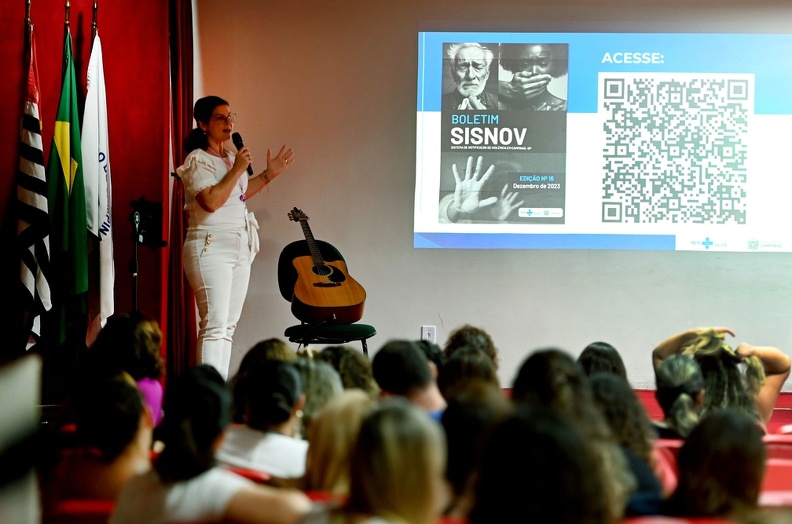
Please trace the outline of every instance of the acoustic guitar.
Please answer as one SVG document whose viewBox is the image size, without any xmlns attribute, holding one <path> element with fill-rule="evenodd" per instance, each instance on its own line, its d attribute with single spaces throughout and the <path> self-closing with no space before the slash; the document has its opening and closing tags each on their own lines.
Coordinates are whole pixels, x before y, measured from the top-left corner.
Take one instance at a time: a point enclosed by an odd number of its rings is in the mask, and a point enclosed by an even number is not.
<svg viewBox="0 0 792 524">
<path fill-rule="evenodd" d="M 308 224 L 309 217 L 296 207 L 288 213 L 290 220 L 300 223 L 305 237 L 305 243 L 292 243 L 284 253 L 287 257 L 292 256 L 292 265 L 297 274 L 292 297 L 292 313 L 300 320 L 308 323 L 327 322 L 341 324 L 348 324 L 356 322 L 362 318 L 366 293 L 363 287 L 349 275 L 344 259 L 334 247 L 327 243 L 315 239 Z M 326 258 L 323 253 L 331 256 Z M 307 253 L 304 248 L 307 243 Z M 336 260 L 326 260 L 331 257 Z"/>
</svg>

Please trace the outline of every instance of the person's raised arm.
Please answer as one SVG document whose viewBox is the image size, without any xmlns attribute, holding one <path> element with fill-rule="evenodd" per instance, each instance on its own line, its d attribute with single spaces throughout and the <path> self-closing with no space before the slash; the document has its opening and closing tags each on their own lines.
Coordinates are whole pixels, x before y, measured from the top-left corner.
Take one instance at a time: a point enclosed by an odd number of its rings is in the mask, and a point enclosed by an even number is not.
<svg viewBox="0 0 792 524">
<path fill-rule="evenodd" d="M 765 426 L 768 424 L 782 388 L 789 375 L 792 362 L 786 354 L 778 348 L 767 346 L 753 346 L 744 342 L 737 347 L 736 351 L 743 359 L 755 355 L 762 363 L 765 373 L 765 380 L 755 398 L 755 407 Z"/>
<path fill-rule="evenodd" d="M 653 368 L 657 369 L 662 364 L 663 360 L 672 355 L 680 353 L 684 347 L 698 336 L 705 328 L 698 328 L 685 331 L 672 336 L 665 340 L 655 347 L 652 353 Z M 734 333 L 730 328 L 722 327 L 715 327 L 710 329 L 712 329 L 719 333 L 726 333 L 734 337 Z"/>
</svg>

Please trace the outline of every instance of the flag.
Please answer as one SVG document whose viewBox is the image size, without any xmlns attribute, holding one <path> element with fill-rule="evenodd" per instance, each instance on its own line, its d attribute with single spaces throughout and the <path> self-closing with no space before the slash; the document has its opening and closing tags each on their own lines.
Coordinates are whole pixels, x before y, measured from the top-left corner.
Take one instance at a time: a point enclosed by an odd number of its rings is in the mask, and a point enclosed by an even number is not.
<svg viewBox="0 0 792 524">
<path fill-rule="evenodd" d="M 108 139 L 107 110 L 101 42 L 97 33 L 94 40 L 87 72 L 87 91 L 81 137 L 86 206 L 86 220 L 91 242 L 98 246 L 98 289 L 91 289 L 88 308 L 88 328 L 86 336 L 86 345 L 91 344 L 114 311 L 114 265 L 112 227 L 112 191 Z"/>
<path fill-rule="evenodd" d="M 28 29 L 29 36 L 27 78 L 27 87 L 20 134 L 20 156 L 17 177 L 17 196 L 19 213 L 17 234 L 21 252 L 20 277 L 24 290 L 25 329 L 30 329 L 28 338 L 27 349 L 31 348 L 39 340 L 41 333 L 41 314 L 51 309 L 50 285 L 48 281 L 49 265 L 49 235 L 50 227 L 47 203 L 47 187 L 41 131 L 40 108 L 40 95 L 33 29 L 31 24 Z"/>
<path fill-rule="evenodd" d="M 48 206 L 51 223 L 51 265 L 58 278 L 53 294 L 53 326 L 55 341 L 60 344 L 66 340 L 68 325 L 75 319 L 74 314 L 84 314 L 83 295 L 88 288 L 86 210 L 76 84 L 72 54 L 71 35 L 67 30 L 64 45 L 64 62 L 62 90 L 57 113 L 48 167 Z"/>
</svg>

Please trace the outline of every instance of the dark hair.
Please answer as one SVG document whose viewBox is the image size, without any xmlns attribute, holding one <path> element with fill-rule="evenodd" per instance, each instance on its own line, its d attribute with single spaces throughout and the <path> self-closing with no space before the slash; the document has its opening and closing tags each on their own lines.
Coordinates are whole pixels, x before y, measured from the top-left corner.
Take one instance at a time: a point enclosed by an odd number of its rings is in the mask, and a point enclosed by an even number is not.
<svg viewBox="0 0 792 524">
<path fill-rule="evenodd" d="M 391 340 L 381 347 L 374 355 L 372 361 L 372 370 L 375 379 L 382 390 L 389 393 L 404 396 L 416 389 L 421 389 L 431 384 L 434 380 L 426 357 L 422 350 L 414 342 L 407 340 Z"/>
<path fill-rule="evenodd" d="M 109 463 L 116 459 L 136 437 L 145 408 L 141 393 L 129 376 L 124 374 L 109 376 L 100 376 L 86 382 L 74 393 L 73 400 L 77 433 L 83 443 L 99 450 L 103 460 Z"/>
<path fill-rule="evenodd" d="M 197 100 L 194 106 L 193 115 L 196 123 L 201 122 L 208 125 L 215 108 L 221 105 L 229 105 L 227 101 L 217 96 L 207 96 Z M 185 140 L 184 147 L 187 154 L 197 149 L 205 149 L 209 146 L 205 131 L 200 129 L 200 126 L 196 126 L 187 136 Z"/>
<path fill-rule="evenodd" d="M 766 460 L 766 450 L 762 439 L 763 433 L 756 421 L 743 411 L 732 408 L 725 408 L 706 415 L 689 434 L 679 453 L 678 462 L 679 466 L 678 485 L 669 502 L 672 513 L 690 516 L 733 517 L 756 509 L 764 475 Z"/>
<path fill-rule="evenodd" d="M 551 60 L 551 77 L 558 78 L 568 73 L 568 53 L 566 44 L 502 44 L 500 47 L 500 63 L 503 69 L 512 72 L 518 72 L 521 60 L 521 51 L 527 47 L 538 45 L 550 52 Z"/>
<path fill-rule="evenodd" d="M 589 378 L 578 363 L 568 353 L 556 348 L 548 348 L 535 351 L 523 362 L 513 383 L 512 398 L 519 405 L 545 407 L 560 415 L 565 416 L 581 430 L 588 440 L 597 450 L 601 470 L 610 480 L 606 482 L 607 504 L 614 518 L 623 515 L 629 494 L 635 488 L 635 480 L 627 469 L 627 463 L 622 451 L 616 444 L 611 431 L 600 410 L 594 401 Z"/>
<path fill-rule="evenodd" d="M 442 348 L 435 343 L 428 340 L 420 339 L 415 341 L 418 347 L 422 350 L 428 361 L 434 363 L 438 373 L 441 373 L 446 362 L 447 358 Z"/>
<path fill-rule="evenodd" d="M 483 329 L 469 324 L 464 324 L 451 332 L 444 347 L 444 351 L 447 357 L 450 357 L 457 348 L 464 346 L 471 346 L 476 347 L 482 350 L 492 359 L 496 369 L 498 368 L 498 351 L 489 333 Z"/>
<path fill-rule="evenodd" d="M 626 380 L 627 376 L 626 369 L 621 356 L 614 346 L 606 342 L 593 342 L 586 347 L 579 356 L 577 360 L 584 370 L 587 375 L 591 375 L 596 372 L 610 372 L 620 376 Z"/>
<path fill-rule="evenodd" d="M 515 401 L 547 406 L 554 405 L 568 412 L 574 409 L 576 402 L 576 393 L 582 391 L 590 398 L 590 386 L 582 367 L 565 352 L 557 348 L 543 348 L 535 351 L 526 358 L 519 369 L 512 386 L 512 397 Z"/>
<path fill-rule="evenodd" d="M 213 444 L 231 422 L 231 395 L 222 376 L 212 365 L 200 364 L 185 372 L 169 385 L 165 398 L 164 409 L 165 415 L 156 432 L 157 437 L 166 445 L 154 463 L 154 467 L 161 480 L 166 483 L 190 479 L 206 471 L 215 465 Z"/>
<path fill-rule="evenodd" d="M 295 406 L 303 392 L 302 381 L 294 363 L 274 360 L 268 360 L 260 363 L 250 368 L 244 379 L 236 383 L 235 392 L 239 392 L 245 406 L 245 423 L 253 429 L 265 431 L 288 420 L 291 416 Z"/>
<path fill-rule="evenodd" d="M 438 386 L 443 396 L 447 399 L 454 395 L 455 390 L 463 387 L 465 383 L 475 379 L 485 381 L 499 388 L 500 384 L 495 367 L 490 357 L 482 350 L 469 346 L 464 346 L 459 348 L 447 359 L 446 363 L 438 376 Z"/>
<path fill-rule="evenodd" d="M 264 362 L 273 360 L 286 361 L 294 361 L 297 357 L 296 353 L 284 340 L 277 338 L 270 338 L 258 342 L 245 353 L 234 376 L 229 381 L 229 387 L 232 391 L 233 399 L 232 418 L 235 423 L 245 423 L 245 401 L 243 397 L 243 391 L 237 387 L 237 383 L 245 378 L 249 370 L 262 365 Z"/>
<path fill-rule="evenodd" d="M 586 437 L 564 417 L 545 409 L 521 407 L 515 410 L 514 414 L 496 426 L 484 446 L 474 490 L 475 503 L 469 514 L 469 523 L 474 524 L 497 522 L 512 522 L 517 514 L 523 522 L 583 523 L 599 524 L 613 522 L 607 504 L 606 480 L 598 465 L 595 453 Z"/>
<path fill-rule="evenodd" d="M 512 404 L 500 388 L 491 382 L 478 379 L 472 379 L 454 393 L 448 400 L 448 404 L 441 416 L 441 423 L 445 432 L 447 441 L 447 459 L 446 476 L 456 496 L 464 493 L 471 475 L 475 471 L 482 442 L 492 426 L 511 412 Z"/>
<path fill-rule="evenodd" d="M 590 381 L 595 402 L 600 408 L 618 444 L 627 449 L 643 460 L 648 465 L 653 465 L 653 432 L 650 420 L 641 402 L 628 382 L 616 374 L 604 372 L 598 372 L 590 376 Z"/>
<path fill-rule="evenodd" d="M 100 331 L 87 353 L 88 367 L 92 369 L 91 374 L 98 373 L 116 374 L 122 371 L 127 373 L 136 381 L 146 378 L 157 379 L 163 375 L 164 367 L 161 355 L 162 333 L 157 322 L 139 312 L 135 312 L 111 317 Z"/>
</svg>

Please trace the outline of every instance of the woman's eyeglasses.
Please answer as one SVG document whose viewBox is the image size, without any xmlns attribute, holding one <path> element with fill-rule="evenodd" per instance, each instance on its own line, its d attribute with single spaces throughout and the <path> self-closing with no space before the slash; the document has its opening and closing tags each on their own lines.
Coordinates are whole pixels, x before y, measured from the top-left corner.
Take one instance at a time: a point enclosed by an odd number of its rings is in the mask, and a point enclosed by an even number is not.
<svg viewBox="0 0 792 524">
<path fill-rule="evenodd" d="M 214 120 L 218 121 L 219 122 L 226 122 L 235 123 L 237 119 L 237 114 L 232 112 L 227 115 L 218 114 L 213 116 Z"/>
</svg>

